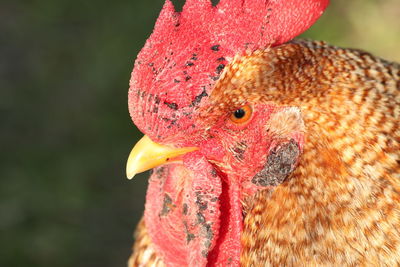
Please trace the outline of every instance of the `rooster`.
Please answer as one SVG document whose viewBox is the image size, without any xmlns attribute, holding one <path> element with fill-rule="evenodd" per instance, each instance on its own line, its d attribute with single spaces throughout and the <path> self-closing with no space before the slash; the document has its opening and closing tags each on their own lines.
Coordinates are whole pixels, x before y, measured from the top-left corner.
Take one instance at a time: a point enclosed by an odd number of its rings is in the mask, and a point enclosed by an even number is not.
<svg viewBox="0 0 400 267">
<path fill-rule="evenodd" d="M 129 109 L 133 122 L 145 135 L 132 150 L 127 165 L 127 175 L 130 179 L 137 173 L 154 168 L 149 181 L 144 216 L 137 228 L 134 250 L 128 266 L 396 266 L 400 265 L 400 65 L 376 57 L 360 50 L 340 48 L 316 41 L 291 40 L 313 24 L 328 6 L 328 0 L 221 0 L 216 6 L 207 0 L 187 0 L 181 13 L 176 12 L 171 2 L 167 0 L 156 23 L 154 31 L 137 57 L 130 82 Z"/>
</svg>

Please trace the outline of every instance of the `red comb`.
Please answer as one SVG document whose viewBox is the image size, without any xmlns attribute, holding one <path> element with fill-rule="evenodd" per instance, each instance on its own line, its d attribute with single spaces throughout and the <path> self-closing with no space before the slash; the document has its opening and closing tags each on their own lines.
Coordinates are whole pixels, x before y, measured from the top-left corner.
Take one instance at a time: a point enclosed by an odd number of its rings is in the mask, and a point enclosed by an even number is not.
<svg viewBox="0 0 400 267">
<path fill-rule="evenodd" d="M 209 0 L 187 0 L 181 13 L 176 12 L 171 2 L 167 0 L 156 23 L 154 31 L 139 54 L 135 64 L 130 83 L 129 100 L 129 109 L 133 120 L 138 127 L 155 140 L 160 139 L 163 133 L 152 128 L 156 124 L 162 128 L 169 125 L 171 120 L 176 120 L 168 131 L 168 135 L 188 127 L 192 122 L 182 119 L 182 113 L 192 113 L 201 100 L 202 96 L 209 94 L 212 87 L 224 67 L 235 54 L 281 44 L 290 40 L 310 27 L 320 17 L 330 0 L 221 0 L 217 6 L 213 6 Z M 164 118 L 163 122 L 156 118 Z"/>
</svg>

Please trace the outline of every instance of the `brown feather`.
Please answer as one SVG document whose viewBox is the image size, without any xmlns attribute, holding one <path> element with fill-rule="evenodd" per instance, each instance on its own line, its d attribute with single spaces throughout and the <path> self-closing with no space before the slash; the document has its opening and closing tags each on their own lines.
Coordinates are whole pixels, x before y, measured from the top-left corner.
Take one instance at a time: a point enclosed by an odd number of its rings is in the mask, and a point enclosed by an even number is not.
<svg viewBox="0 0 400 267">
<path fill-rule="evenodd" d="M 260 192 L 252 199 L 248 199 L 242 239 L 243 250 L 241 260 L 242 266 L 256 266 L 261 263 L 273 266 L 395 266 L 400 264 L 400 153 L 400 131 L 398 126 L 400 118 L 400 70 L 399 65 L 376 58 L 362 51 L 337 48 L 318 42 L 298 41 L 268 51 L 266 57 L 274 59 L 274 71 L 269 73 L 264 86 L 259 87 L 264 92 L 259 99 L 267 99 L 278 104 L 300 107 L 306 128 L 306 138 L 304 150 L 300 163 L 290 179 L 275 189 L 273 193 Z"/>
<path fill-rule="evenodd" d="M 166 265 L 162 261 L 157 255 L 155 251 L 152 246 L 151 240 L 148 234 L 143 218 L 142 218 L 137 227 L 135 233 L 135 242 L 133 248 L 133 252 L 131 256 L 128 261 L 128 267 L 142 267 L 146 266 L 159 267 L 163 267 Z"/>
</svg>

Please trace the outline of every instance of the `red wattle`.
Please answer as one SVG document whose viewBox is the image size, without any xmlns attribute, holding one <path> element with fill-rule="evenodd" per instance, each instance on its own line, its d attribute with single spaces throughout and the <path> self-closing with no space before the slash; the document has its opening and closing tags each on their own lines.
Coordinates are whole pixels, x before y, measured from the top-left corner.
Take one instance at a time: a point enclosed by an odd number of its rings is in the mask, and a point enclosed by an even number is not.
<svg viewBox="0 0 400 267">
<path fill-rule="evenodd" d="M 156 168 L 150 179 L 145 208 L 145 221 L 150 237 L 159 256 L 170 266 L 209 266 L 233 264 L 234 266 L 239 264 L 240 250 L 240 235 L 242 228 L 242 212 L 239 188 L 228 184 L 223 176 L 217 172 L 213 166 L 199 153 L 194 152 L 185 157 L 185 166 L 180 164 L 173 164 Z"/>
<path fill-rule="evenodd" d="M 216 245 L 209 255 L 207 266 L 239 266 L 241 249 L 240 238 L 243 225 L 242 205 L 240 199 L 240 191 L 238 185 L 229 185 L 225 182 L 223 182 L 222 187 L 223 188 L 221 196 L 221 216 L 219 236 Z"/>
</svg>

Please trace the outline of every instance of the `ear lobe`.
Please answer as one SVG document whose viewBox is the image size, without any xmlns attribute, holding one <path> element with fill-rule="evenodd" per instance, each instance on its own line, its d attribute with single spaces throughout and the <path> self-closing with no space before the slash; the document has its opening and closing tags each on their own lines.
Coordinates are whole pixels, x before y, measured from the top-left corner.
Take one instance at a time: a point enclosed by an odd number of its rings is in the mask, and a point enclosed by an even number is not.
<svg viewBox="0 0 400 267">
<path fill-rule="evenodd" d="M 268 153 L 266 162 L 262 170 L 257 173 L 252 179 L 252 183 L 258 186 L 276 186 L 280 184 L 294 171 L 302 150 L 304 141 L 304 122 L 302 118 L 300 109 L 296 107 L 285 107 L 271 115 L 271 117 L 266 125 L 266 129 L 269 133 L 272 140 Z"/>
<path fill-rule="evenodd" d="M 287 177 L 293 172 L 298 161 L 300 154 L 300 148 L 295 140 L 292 139 L 288 142 L 279 144 L 272 149 L 267 157 L 267 161 L 262 170 L 255 175 L 252 180 L 252 183 L 259 186 L 276 186 L 284 182 Z"/>
<path fill-rule="evenodd" d="M 268 121 L 266 125 L 266 129 L 270 134 L 272 139 L 288 139 L 292 138 L 294 134 L 304 133 L 305 128 L 300 109 L 296 107 L 285 107 L 280 110 L 271 114 L 271 118 Z"/>
</svg>

